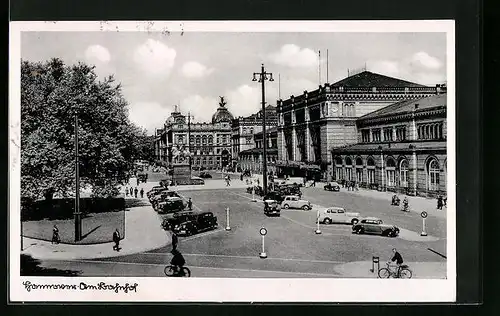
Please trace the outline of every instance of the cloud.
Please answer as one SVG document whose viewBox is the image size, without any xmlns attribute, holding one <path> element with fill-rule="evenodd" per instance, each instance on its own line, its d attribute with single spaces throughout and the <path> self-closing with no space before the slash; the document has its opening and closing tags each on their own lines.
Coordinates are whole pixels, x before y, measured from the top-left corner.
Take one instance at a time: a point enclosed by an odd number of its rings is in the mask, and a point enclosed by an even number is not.
<svg viewBox="0 0 500 316">
<path fill-rule="evenodd" d="M 281 86 L 281 99 L 287 99 L 292 95 L 297 96 L 303 94 L 305 90 L 310 91 L 314 91 L 312 90 L 318 89 L 319 84 L 307 79 L 301 78 L 295 78 L 290 80 L 282 79 Z"/>
<path fill-rule="evenodd" d="M 136 102 L 129 105 L 129 117 L 131 121 L 140 126 L 148 130 L 148 134 L 153 135 L 156 128 L 162 128 L 165 121 L 170 115 L 173 110 L 173 107 L 163 107 L 160 103 L 156 102 Z"/>
<path fill-rule="evenodd" d="M 271 61 L 279 65 L 282 65 L 290 67 L 309 67 L 318 65 L 318 55 L 312 50 L 308 48 L 303 48 L 302 50 L 299 46 L 292 44 L 286 44 L 277 52 L 270 55 Z"/>
<path fill-rule="evenodd" d="M 234 117 L 247 116 L 257 112 L 261 109 L 261 92 L 260 88 L 254 87 L 247 85 L 242 85 L 235 89 L 231 90 L 226 93 L 227 99 L 227 103 L 228 110 L 232 113 Z M 267 95 L 267 100 L 265 100 L 271 104 L 275 104 L 274 99 L 270 99 Z"/>
<path fill-rule="evenodd" d="M 412 57 L 412 61 L 426 68 L 431 69 L 439 69 L 442 65 L 442 63 L 438 59 L 434 57 L 429 55 L 428 53 L 421 51 L 422 52 L 415 53 Z"/>
<path fill-rule="evenodd" d="M 91 45 L 86 49 L 85 54 L 85 58 L 89 61 L 93 62 L 97 61 L 100 62 L 105 63 L 109 62 L 111 58 L 108 49 L 100 45 Z"/>
<path fill-rule="evenodd" d="M 152 75 L 169 75 L 175 63 L 176 54 L 176 50 L 167 46 L 159 41 L 151 39 L 148 39 L 146 42 L 136 48 L 133 55 L 134 62 L 144 71 Z"/>
<path fill-rule="evenodd" d="M 370 71 L 382 74 L 389 75 L 398 75 L 400 72 L 400 67 L 398 62 L 394 61 L 393 61 L 381 60 L 383 61 L 378 61 L 371 63 L 366 67 L 370 69 Z"/>
<path fill-rule="evenodd" d="M 208 68 L 202 64 L 199 63 L 195 61 L 189 61 L 191 62 L 186 62 L 183 66 L 181 71 L 184 76 L 188 78 L 201 78 L 209 75 L 215 70 L 212 68 Z"/>
<path fill-rule="evenodd" d="M 218 99 L 211 97 L 205 97 L 198 95 L 191 95 L 181 100 L 180 111 L 185 114 L 189 113 L 194 116 L 194 122 L 211 122 L 212 115 L 214 114 L 218 107 Z"/>
</svg>

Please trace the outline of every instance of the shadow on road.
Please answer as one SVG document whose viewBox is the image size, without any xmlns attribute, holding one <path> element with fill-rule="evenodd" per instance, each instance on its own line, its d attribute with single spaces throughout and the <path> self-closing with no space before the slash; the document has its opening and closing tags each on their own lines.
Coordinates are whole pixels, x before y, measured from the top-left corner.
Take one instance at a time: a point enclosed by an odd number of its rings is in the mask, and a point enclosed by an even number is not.
<svg viewBox="0 0 500 316">
<path fill-rule="evenodd" d="M 85 239 L 88 236 L 101 227 L 103 225 L 98 225 L 87 233 L 81 236 L 81 240 Z"/>
<path fill-rule="evenodd" d="M 23 276 L 77 276 L 81 274 L 81 271 L 67 270 L 63 270 L 52 268 L 48 268 L 40 267 L 41 262 L 34 258 L 29 255 L 21 254 L 20 259 L 20 275 Z"/>
</svg>

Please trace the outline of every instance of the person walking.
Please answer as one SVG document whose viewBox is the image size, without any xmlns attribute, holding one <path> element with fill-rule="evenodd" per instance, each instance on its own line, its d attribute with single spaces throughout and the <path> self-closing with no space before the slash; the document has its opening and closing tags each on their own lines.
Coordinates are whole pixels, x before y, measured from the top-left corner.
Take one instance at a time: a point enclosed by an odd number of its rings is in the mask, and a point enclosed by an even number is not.
<svg viewBox="0 0 500 316">
<path fill-rule="evenodd" d="M 59 230 L 57 226 L 58 225 L 54 225 L 53 227 L 52 242 L 50 243 L 55 244 L 53 243 L 58 244 L 60 243 Z"/>
<path fill-rule="evenodd" d="M 116 228 L 116 229 L 113 233 L 113 242 L 116 244 L 113 246 L 113 250 L 118 251 L 120 251 L 119 242 L 120 244 L 120 234 L 118 228 Z"/>
<path fill-rule="evenodd" d="M 128 197 L 129 195 L 129 189 L 127 186 L 125 189 L 126 196 Z"/>
<path fill-rule="evenodd" d="M 133 194 L 133 187 L 130 187 L 130 195 L 132 198 Z"/>
<path fill-rule="evenodd" d="M 137 198 L 138 190 L 137 186 L 136 188 L 135 186 L 134 193 L 135 198 Z"/>
<path fill-rule="evenodd" d="M 140 180 L 138 176 L 137 176 L 136 180 L 137 184 L 138 187 L 140 184 Z"/>
<path fill-rule="evenodd" d="M 178 241 L 178 237 L 176 233 L 171 230 L 171 237 L 172 251 L 176 251 L 177 249 Z"/>
<path fill-rule="evenodd" d="M 140 197 L 143 198 L 144 196 L 144 190 L 142 187 L 140 190 Z"/>
<path fill-rule="evenodd" d="M 437 208 L 438 210 L 442 210 L 443 204 L 443 199 L 441 195 L 439 195 L 437 199 Z"/>
<path fill-rule="evenodd" d="M 192 201 L 191 196 L 188 200 L 187 204 L 189 212 L 190 211 L 192 211 Z"/>
</svg>

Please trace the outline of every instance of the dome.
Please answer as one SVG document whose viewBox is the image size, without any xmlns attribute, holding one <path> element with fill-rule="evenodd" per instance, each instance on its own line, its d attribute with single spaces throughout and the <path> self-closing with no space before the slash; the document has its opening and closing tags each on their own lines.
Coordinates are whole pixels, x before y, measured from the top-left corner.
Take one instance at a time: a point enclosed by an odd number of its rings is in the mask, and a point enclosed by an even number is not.
<svg viewBox="0 0 500 316">
<path fill-rule="evenodd" d="M 173 124 L 175 121 L 174 117 L 172 115 L 168 117 L 166 121 L 166 124 L 169 125 Z"/>
<path fill-rule="evenodd" d="M 212 119 L 212 123 L 215 124 L 221 122 L 230 122 L 233 120 L 233 116 L 228 110 L 225 106 L 226 104 L 224 97 L 220 97 L 219 107 L 218 107 L 217 111 L 213 114 Z"/>
</svg>

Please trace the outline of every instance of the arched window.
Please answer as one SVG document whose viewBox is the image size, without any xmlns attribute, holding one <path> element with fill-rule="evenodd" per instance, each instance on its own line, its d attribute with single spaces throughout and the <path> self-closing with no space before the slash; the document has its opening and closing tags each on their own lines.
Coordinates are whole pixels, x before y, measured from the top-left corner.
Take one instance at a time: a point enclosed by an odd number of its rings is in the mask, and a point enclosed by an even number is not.
<svg viewBox="0 0 500 316">
<path fill-rule="evenodd" d="M 200 135 L 197 135 L 196 138 L 196 145 L 199 146 L 200 146 L 201 142 L 201 138 Z"/>
<path fill-rule="evenodd" d="M 408 167 L 409 165 L 407 160 L 405 159 L 400 162 L 399 171 L 399 175 L 400 186 L 405 188 L 408 187 Z"/>
<path fill-rule="evenodd" d="M 340 180 L 344 178 L 343 172 L 342 159 L 341 157 L 336 157 L 335 160 L 335 178 L 336 180 Z"/>
<path fill-rule="evenodd" d="M 208 142 L 209 144 L 213 144 L 213 137 L 214 136 L 210 135 L 208 137 Z"/>
<path fill-rule="evenodd" d="M 207 144 L 207 137 L 208 136 L 204 135 L 202 137 L 202 144 L 205 145 Z"/>
<path fill-rule="evenodd" d="M 352 181 L 352 159 L 350 157 L 346 157 L 345 160 L 346 164 L 345 175 L 345 179 L 348 181 Z"/>
<path fill-rule="evenodd" d="M 373 158 L 371 157 L 370 156 L 367 160 L 367 180 L 368 184 L 374 184 L 375 182 L 375 163 Z"/>
<path fill-rule="evenodd" d="M 362 160 L 359 156 L 357 159 L 356 157 L 356 181 L 359 183 L 363 181 L 363 165 Z"/>
<path fill-rule="evenodd" d="M 432 191 L 436 191 L 439 190 L 439 173 L 440 173 L 438 161 L 433 158 L 428 161 L 427 167 L 428 185 L 428 190 Z"/>
<path fill-rule="evenodd" d="M 394 159 L 390 158 L 386 160 L 386 170 L 387 186 L 391 187 L 395 186 L 395 178 L 396 170 L 395 172 L 396 167 L 396 163 L 395 163 Z"/>
</svg>

